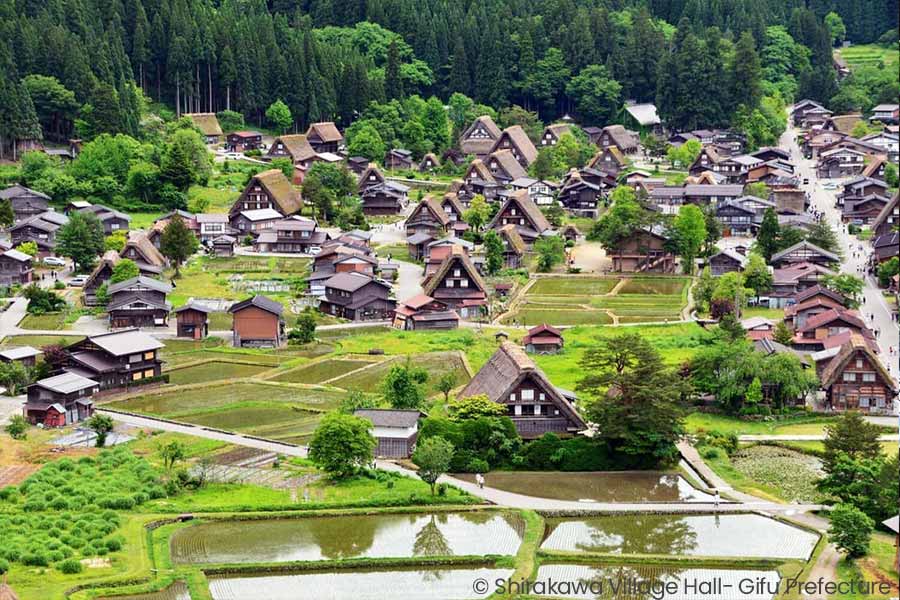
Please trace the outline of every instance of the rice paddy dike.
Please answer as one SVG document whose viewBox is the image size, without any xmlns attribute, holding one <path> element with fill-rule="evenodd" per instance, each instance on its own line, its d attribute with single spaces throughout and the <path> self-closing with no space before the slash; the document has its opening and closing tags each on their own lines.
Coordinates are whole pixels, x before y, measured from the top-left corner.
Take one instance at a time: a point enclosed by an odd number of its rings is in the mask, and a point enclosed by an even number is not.
<svg viewBox="0 0 900 600">
<path fill-rule="evenodd" d="M 537 587 L 550 580 L 588 584 L 606 582 L 604 594 L 570 593 L 565 598 L 651 600 L 650 594 L 611 594 L 609 582 L 643 581 L 657 585 L 682 585 L 686 580 L 736 582 L 752 579 L 772 585 L 807 571 L 824 545 L 818 535 L 797 524 L 758 514 L 670 514 L 543 516 L 534 512 L 481 507 L 423 507 L 274 513 L 196 514 L 191 521 L 154 521 L 148 531 L 151 559 L 159 575 L 145 584 L 93 589 L 74 597 L 134 600 L 237 600 L 261 598 L 282 600 L 304 597 L 374 600 L 382 598 L 460 600 L 507 597 L 499 593 L 515 583 Z M 762 600 L 793 598 L 762 591 L 744 597 Z M 708 597 L 724 600 L 737 596 L 714 594 Z M 480 593 L 474 582 L 487 582 Z"/>
</svg>

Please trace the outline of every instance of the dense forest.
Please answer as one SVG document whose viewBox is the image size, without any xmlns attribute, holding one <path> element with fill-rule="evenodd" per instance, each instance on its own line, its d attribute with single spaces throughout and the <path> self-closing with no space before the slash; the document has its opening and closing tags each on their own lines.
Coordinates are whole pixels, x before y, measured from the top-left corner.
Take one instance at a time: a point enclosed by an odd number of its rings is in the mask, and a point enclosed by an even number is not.
<svg viewBox="0 0 900 600">
<path fill-rule="evenodd" d="M 828 101 L 837 91 L 831 64 L 831 45 L 836 41 L 824 18 L 833 11 L 842 19 L 845 38 L 856 43 L 898 38 L 887 27 L 897 22 L 898 0 L 488 0 L 481 2 L 442 0 L 138 0 L 0 0 L 0 152 L 9 152 L 13 138 L 63 140 L 74 135 L 88 140 L 102 132 L 138 134 L 149 103 L 159 103 L 156 112 L 240 111 L 252 123 L 264 124 L 266 108 L 279 99 L 289 107 L 294 130 L 316 120 L 335 120 L 345 128 L 374 101 L 385 102 L 415 94 L 445 99 L 456 91 L 495 109 L 517 104 L 549 120 L 568 113 L 590 122 L 609 119 L 625 99 L 657 102 L 663 117 L 676 127 L 714 126 L 731 122 L 739 107 L 750 115 L 765 98 L 778 94 L 784 102 L 798 94 Z"/>
</svg>

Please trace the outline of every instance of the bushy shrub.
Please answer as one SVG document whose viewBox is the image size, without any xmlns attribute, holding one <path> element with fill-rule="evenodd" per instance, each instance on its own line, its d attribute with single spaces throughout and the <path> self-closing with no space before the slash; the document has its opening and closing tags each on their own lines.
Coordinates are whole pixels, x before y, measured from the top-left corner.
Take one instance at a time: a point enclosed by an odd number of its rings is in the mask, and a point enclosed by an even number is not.
<svg viewBox="0 0 900 600">
<path fill-rule="evenodd" d="M 0 559 L 0 575 L 7 573 L 9 570 L 9 566 L 10 566 L 8 561 L 4 559 Z"/>
<path fill-rule="evenodd" d="M 738 437 L 734 432 L 724 433 L 717 430 L 699 430 L 696 435 L 696 445 L 699 447 L 713 447 L 723 449 L 726 454 L 730 455 L 737 451 L 739 444 Z"/>
<path fill-rule="evenodd" d="M 42 566 L 44 567 L 49 566 L 49 560 L 46 554 L 39 552 L 30 552 L 21 556 L 20 561 L 26 566 Z"/>
<path fill-rule="evenodd" d="M 83 569 L 83 565 L 79 561 L 72 559 L 68 559 L 59 563 L 57 567 L 62 573 L 67 574 L 74 574 L 81 573 Z"/>
</svg>

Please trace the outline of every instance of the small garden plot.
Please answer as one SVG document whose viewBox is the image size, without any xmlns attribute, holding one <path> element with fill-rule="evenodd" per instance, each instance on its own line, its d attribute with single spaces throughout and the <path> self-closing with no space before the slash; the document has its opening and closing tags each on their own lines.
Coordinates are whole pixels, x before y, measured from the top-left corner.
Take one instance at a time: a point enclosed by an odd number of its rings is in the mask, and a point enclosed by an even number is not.
<svg viewBox="0 0 900 600">
<path fill-rule="evenodd" d="M 220 361 L 215 361 L 177 369 L 169 372 L 170 383 L 177 385 L 196 383 L 243 377 L 251 377 L 271 368 L 265 365 L 244 364 Z"/>
<path fill-rule="evenodd" d="M 111 408 L 133 412 L 176 418 L 182 415 L 197 414 L 205 409 L 211 410 L 244 402 L 257 401 L 293 403 L 320 410 L 329 410 L 336 407 L 345 394 L 337 390 L 309 388 L 248 382 L 224 386 L 212 385 L 187 390 L 175 388 L 171 388 L 156 394 L 150 394 L 112 403 Z"/>
<path fill-rule="evenodd" d="M 36 330 L 61 330 L 66 328 L 66 312 L 56 312 L 39 315 L 29 314 L 21 321 L 19 326 L 23 329 Z"/>
<path fill-rule="evenodd" d="M 528 291 L 528 295 L 600 295 L 608 293 L 615 287 L 619 280 L 615 278 L 564 277 L 555 277 L 551 278 L 540 278 Z"/>
<path fill-rule="evenodd" d="M 526 297 L 526 304 L 532 306 L 536 305 L 547 306 L 558 306 L 564 308 L 574 305 L 587 305 L 591 303 L 591 296 L 571 296 L 549 295 L 533 295 L 529 293 Z"/>
<path fill-rule="evenodd" d="M 456 352 L 434 352 L 426 354 L 413 356 L 411 363 L 415 366 L 425 369 L 429 376 L 427 384 L 430 390 L 440 377 L 450 371 L 456 375 L 457 385 L 461 385 L 469 381 L 469 377 L 463 365 L 461 357 Z M 406 359 L 402 357 L 398 357 L 392 360 L 382 362 L 369 368 L 355 371 L 330 382 L 330 385 L 346 389 L 367 392 L 376 390 L 384 377 L 394 364 L 399 364 Z"/>
<path fill-rule="evenodd" d="M 299 367 L 279 374 L 271 379 L 277 381 L 296 383 L 307 383 L 314 384 L 347 374 L 358 369 L 373 364 L 369 361 L 350 359 L 329 359 L 312 364 Z"/>
<path fill-rule="evenodd" d="M 776 491 L 778 496 L 788 502 L 818 502 L 822 497 L 815 487 L 822 474 L 822 465 L 820 459 L 792 450 L 768 445 L 754 445 L 740 450 L 731 456 L 731 463 L 738 472 L 751 480 Z"/>
</svg>

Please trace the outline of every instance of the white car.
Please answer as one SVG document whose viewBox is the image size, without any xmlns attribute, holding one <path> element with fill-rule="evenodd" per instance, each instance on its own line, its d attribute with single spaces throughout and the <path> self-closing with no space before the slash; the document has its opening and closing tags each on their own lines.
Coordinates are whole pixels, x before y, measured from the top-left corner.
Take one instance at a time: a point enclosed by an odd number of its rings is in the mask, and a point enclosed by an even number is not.
<svg viewBox="0 0 900 600">
<path fill-rule="evenodd" d="M 74 277 L 67 282 L 69 286 L 76 287 L 83 287 L 88 279 L 86 276 L 78 276 Z"/>
<path fill-rule="evenodd" d="M 61 266 L 61 267 L 66 265 L 66 261 L 64 259 L 56 257 L 49 256 L 42 259 L 43 264 L 50 266 Z"/>
<path fill-rule="evenodd" d="M 832 190 L 837 189 L 837 184 L 833 182 L 828 182 L 823 185 L 823 189 Z"/>
<path fill-rule="evenodd" d="M 307 252 L 309 254 L 314 256 L 319 254 L 322 250 L 321 247 L 310 247 Z"/>
<path fill-rule="evenodd" d="M 235 160 L 239 160 L 245 157 L 243 155 L 242 153 L 234 152 L 226 152 L 225 154 L 225 158 Z"/>
</svg>

